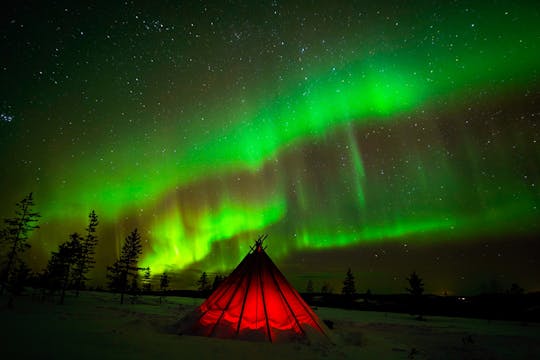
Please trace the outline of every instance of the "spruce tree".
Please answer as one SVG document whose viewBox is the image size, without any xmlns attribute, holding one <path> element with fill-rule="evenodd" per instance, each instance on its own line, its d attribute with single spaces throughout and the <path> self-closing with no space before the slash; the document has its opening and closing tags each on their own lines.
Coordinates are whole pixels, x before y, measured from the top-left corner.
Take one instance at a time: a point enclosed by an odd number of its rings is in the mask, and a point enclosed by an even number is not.
<svg viewBox="0 0 540 360">
<path fill-rule="evenodd" d="M 331 294 L 333 291 L 333 287 L 328 283 L 324 283 L 321 287 L 321 293 L 324 294 Z"/>
<path fill-rule="evenodd" d="M 221 284 L 224 281 L 225 277 L 217 273 L 212 284 L 212 288 L 211 286 L 212 291 L 216 290 Z"/>
<path fill-rule="evenodd" d="M 162 298 L 163 298 L 169 286 L 169 278 L 167 273 L 165 272 L 161 274 L 160 281 L 160 293 L 161 291 L 160 298 L 160 303 L 162 302 Z"/>
<path fill-rule="evenodd" d="M 525 291 L 521 286 L 516 283 L 512 283 L 510 289 L 508 290 L 508 294 L 515 296 L 520 296 L 524 294 L 525 292 Z"/>
<path fill-rule="evenodd" d="M 410 287 L 405 289 L 412 295 L 415 296 L 420 296 L 422 295 L 424 291 L 424 287 L 423 280 L 419 277 L 415 271 L 413 271 L 407 279 Z"/>
<path fill-rule="evenodd" d="M 31 247 L 27 242 L 29 236 L 32 230 L 39 228 L 37 224 L 40 214 L 33 210 L 34 204 L 32 192 L 16 205 L 15 217 L 4 219 L 6 227 L 2 233 L 4 241 L 8 249 L 5 260 L 6 265 L 2 269 L 0 276 L 1 285 L 0 290 L 0 295 L 3 294 L 5 288 L 16 282 L 15 277 L 17 273 L 16 269 L 19 263 L 22 261 L 21 256 L 24 251 Z"/>
<path fill-rule="evenodd" d="M 201 292 L 205 292 L 209 290 L 210 288 L 210 286 L 207 273 L 205 272 L 203 272 L 197 282 L 198 286 L 198 290 Z"/>
<path fill-rule="evenodd" d="M 150 267 L 148 267 L 143 270 L 145 270 L 143 280 L 143 285 L 142 287 L 144 292 L 150 292 L 152 287 L 151 280 L 151 272 Z"/>
<path fill-rule="evenodd" d="M 352 273 L 351 268 L 349 268 L 346 274 L 345 278 L 343 282 L 342 294 L 349 298 L 353 297 L 356 292 L 354 275 Z"/>
<path fill-rule="evenodd" d="M 76 296 L 79 296 L 79 290 L 85 287 L 86 280 L 88 280 L 87 274 L 94 266 L 95 262 L 94 258 L 96 245 L 98 240 L 96 233 L 96 229 L 99 223 L 98 217 L 93 209 L 88 215 L 89 221 L 86 229 L 86 235 L 81 242 L 81 250 L 80 255 L 74 267 L 74 271 L 73 282 L 76 293 Z"/>
<path fill-rule="evenodd" d="M 61 291 L 59 304 L 64 304 L 65 293 L 70 282 L 70 276 L 73 276 L 73 269 L 81 255 L 82 247 L 82 237 L 77 233 L 72 233 L 68 241 L 60 245 L 57 252 L 53 252 L 48 264 L 47 269 L 49 280 L 49 286 L 51 290 L 60 289 Z"/>
<path fill-rule="evenodd" d="M 417 320 L 423 320 L 423 306 L 422 295 L 424 291 L 424 284 L 422 279 L 418 275 L 414 270 L 407 279 L 409 286 L 406 290 L 412 295 L 411 310 L 411 315 L 417 314 Z"/>
<path fill-rule="evenodd" d="M 121 293 L 120 303 L 123 304 L 124 300 L 124 293 L 128 290 L 129 278 L 134 278 L 137 276 L 140 269 L 137 265 L 139 256 L 142 252 L 141 238 L 136 228 L 134 229 L 131 234 L 127 236 L 124 244 L 122 248 L 120 257 L 113 265 L 108 267 L 108 273 L 107 277 L 110 279 L 109 286 L 113 290 Z"/>
<path fill-rule="evenodd" d="M 306 293 L 312 293 L 314 292 L 314 288 L 312 280 L 310 280 L 312 279 L 308 280 L 306 288 Z"/>
<path fill-rule="evenodd" d="M 165 272 L 161 275 L 160 280 L 160 291 L 164 292 L 165 290 L 166 292 L 169 286 L 169 278 L 167 273 Z"/>
</svg>

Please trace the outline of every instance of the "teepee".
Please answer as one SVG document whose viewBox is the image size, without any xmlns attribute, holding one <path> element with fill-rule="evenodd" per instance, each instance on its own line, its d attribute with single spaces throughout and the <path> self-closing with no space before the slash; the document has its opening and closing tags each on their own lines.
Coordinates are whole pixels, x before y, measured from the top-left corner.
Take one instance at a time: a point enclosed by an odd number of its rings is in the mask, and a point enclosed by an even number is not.
<svg viewBox="0 0 540 360">
<path fill-rule="evenodd" d="M 266 253 L 263 244 L 266 236 L 258 239 L 250 251 L 230 275 L 209 297 L 203 304 L 198 307 L 190 319 L 189 332 L 197 335 L 255 340 L 267 340 L 271 342 L 282 341 L 307 337 L 313 340 L 313 337 L 328 338 L 328 330 L 297 292 L 289 283 Z"/>
</svg>

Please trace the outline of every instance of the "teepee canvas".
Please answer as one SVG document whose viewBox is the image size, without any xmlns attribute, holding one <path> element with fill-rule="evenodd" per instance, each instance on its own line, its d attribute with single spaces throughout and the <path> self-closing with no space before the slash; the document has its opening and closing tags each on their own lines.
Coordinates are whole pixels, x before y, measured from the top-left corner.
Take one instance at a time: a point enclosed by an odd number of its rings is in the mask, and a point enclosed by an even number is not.
<svg viewBox="0 0 540 360">
<path fill-rule="evenodd" d="M 210 296 L 196 311 L 192 318 L 192 323 L 190 332 L 197 335 L 256 340 L 267 340 L 272 342 L 317 335 L 328 338 L 328 330 L 322 323 L 317 316 L 290 284 L 265 252 L 263 245 L 264 238 L 259 238 L 246 256 L 230 275 Z"/>
</svg>

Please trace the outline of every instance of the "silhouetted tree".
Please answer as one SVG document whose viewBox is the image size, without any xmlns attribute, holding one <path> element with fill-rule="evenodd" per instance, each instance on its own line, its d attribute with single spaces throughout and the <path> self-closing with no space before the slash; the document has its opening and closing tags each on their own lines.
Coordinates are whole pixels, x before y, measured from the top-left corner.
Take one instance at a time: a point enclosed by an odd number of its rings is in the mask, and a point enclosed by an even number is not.
<svg viewBox="0 0 540 360">
<path fill-rule="evenodd" d="M 61 289 L 60 304 L 63 304 L 65 296 L 65 292 L 68 286 L 73 268 L 79 258 L 80 258 L 82 249 L 81 247 L 82 237 L 77 233 L 72 233 L 68 241 L 60 245 L 57 252 L 53 252 L 47 267 L 47 272 L 49 279 L 49 286 L 51 290 L 57 289 Z"/>
<path fill-rule="evenodd" d="M 367 289 L 365 294 L 364 295 L 364 300 L 366 303 L 370 303 L 373 298 L 373 294 L 371 293 L 371 289 Z"/>
<path fill-rule="evenodd" d="M 165 272 L 161 275 L 160 280 L 160 291 L 167 291 L 167 290 L 169 286 L 169 278 L 167 273 Z"/>
<path fill-rule="evenodd" d="M 409 286 L 409 287 L 405 289 L 412 295 L 415 296 L 420 296 L 422 295 L 424 291 L 424 287 L 423 280 L 419 277 L 415 271 L 413 271 L 407 279 Z"/>
<path fill-rule="evenodd" d="M 27 242 L 29 235 L 32 230 L 39 228 L 37 224 L 40 214 L 33 210 L 34 204 L 32 192 L 22 200 L 16 204 L 15 217 L 5 219 L 6 228 L 2 231 L 3 239 L 8 249 L 5 260 L 6 264 L 2 269 L 0 278 L 1 280 L 0 295 L 3 294 L 5 287 L 16 283 L 15 279 L 11 279 L 19 272 L 15 270 L 18 264 L 21 260 L 20 255 L 27 249 L 31 247 Z"/>
<path fill-rule="evenodd" d="M 324 294 L 329 294 L 333 293 L 333 289 L 331 285 L 328 283 L 324 283 L 321 287 L 321 293 Z"/>
<path fill-rule="evenodd" d="M 163 272 L 160 278 L 160 293 L 161 291 L 160 299 L 160 303 L 162 302 L 162 298 L 167 290 L 169 286 L 169 278 L 166 272 Z"/>
<path fill-rule="evenodd" d="M 99 223 L 98 218 L 94 210 L 93 210 L 88 214 L 89 221 L 86 229 L 86 235 L 81 242 L 81 250 L 78 258 L 75 264 L 74 269 L 73 282 L 77 297 L 79 294 L 79 290 L 85 287 L 85 283 L 88 279 L 87 274 L 94 266 L 95 262 L 94 257 L 95 253 L 95 249 L 98 239 L 96 235 L 96 229 Z"/>
<path fill-rule="evenodd" d="M 508 292 L 511 295 L 519 296 L 524 294 L 524 289 L 516 283 L 512 283 L 511 287 Z"/>
<path fill-rule="evenodd" d="M 130 277 L 132 278 L 138 275 L 138 271 L 140 269 L 137 265 L 139 256 L 142 252 L 141 238 L 136 228 L 134 229 L 130 235 L 128 235 L 122 248 L 120 258 L 113 263 L 113 265 L 108 267 L 109 287 L 113 290 L 121 293 L 120 303 L 123 304 L 125 291 L 127 291 Z"/>
<path fill-rule="evenodd" d="M 418 275 L 414 270 L 407 279 L 409 287 L 405 289 L 412 295 L 412 315 L 417 314 L 417 320 L 423 320 L 422 313 L 422 295 L 424 291 L 424 284 L 422 279 Z"/>
<path fill-rule="evenodd" d="M 312 279 L 308 280 L 306 287 L 306 292 L 308 293 L 312 293 L 314 292 L 314 288 L 312 280 L 310 280 Z"/>
<path fill-rule="evenodd" d="M 367 289 L 364 296 L 365 301 L 367 302 L 372 299 L 372 293 L 370 289 Z"/>
<path fill-rule="evenodd" d="M 225 277 L 217 273 L 212 284 L 212 288 L 211 286 L 212 291 L 216 290 L 224 280 L 225 278 Z"/>
<path fill-rule="evenodd" d="M 210 286 L 207 273 L 205 272 L 203 272 L 197 282 L 198 286 L 198 290 L 202 292 L 205 292 L 210 290 Z"/>
<path fill-rule="evenodd" d="M 143 280 L 143 285 L 142 287 L 144 292 L 150 292 L 152 287 L 151 280 L 151 273 L 150 266 L 143 270 L 145 270 Z"/>
<path fill-rule="evenodd" d="M 354 276 L 350 268 L 349 268 L 346 274 L 345 278 L 343 282 L 342 294 L 349 298 L 352 298 L 355 294 L 356 293 L 355 282 Z"/>
</svg>

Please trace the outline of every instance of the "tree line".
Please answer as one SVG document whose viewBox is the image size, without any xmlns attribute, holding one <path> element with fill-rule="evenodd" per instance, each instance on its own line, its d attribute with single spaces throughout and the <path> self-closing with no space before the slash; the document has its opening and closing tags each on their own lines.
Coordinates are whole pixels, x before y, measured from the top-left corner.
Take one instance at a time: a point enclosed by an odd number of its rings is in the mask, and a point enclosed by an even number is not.
<svg viewBox="0 0 540 360">
<path fill-rule="evenodd" d="M 341 293 L 344 297 L 352 299 L 357 295 L 355 280 L 355 278 L 351 268 L 348 268 L 343 281 L 343 285 Z M 409 285 L 410 286 L 404 289 L 411 295 L 416 296 L 421 296 L 424 291 L 424 284 L 422 279 L 418 275 L 414 270 L 406 279 Z M 334 288 L 328 283 L 324 283 L 321 287 L 320 293 L 325 294 L 332 293 Z M 310 294 L 315 292 L 314 287 L 313 281 L 309 279 L 306 286 L 306 293 Z M 367 293 L 371 293 L 371 290 L 367 289 Z"/>
<path fill-rule="evenodd" d="M 64 302 L 66 291 L 71 289 L 77 298 L 81 290 L 85 289 L 91 271 L 95 266 L 96 247 L 98 243 L 97 228 L 99 224 L 98 216 L 94 210 L 89 213 L 87 226 L 82 234 L 75 232 L 69 235 L 68 240 L 60 244 L 56 250 L 51 252 L 51 256 L 42 272 L 38 274 L 31 274 L 30 269 L 24 260 L 24 253 L 32 246 L 28 242 L 31 233 L 38 228 L 40 214 L 34 210 L 35 205 L 32 192 L 16 204 L 15 216 L 4 219 L 5 226 L 0 232 L 0 294 L 8 293 L 8 306 L 12 308 L 15 297 L 21 293 L 25 285 L 30 285 L 41 289 L 41 299 L 59 293 L 59 304 Z M 138 266 L 139 257 L 142 253 L 141 236 L 136 228 L 125 238 L 120 256 L 113 264 L 107 267 L 107 277 L 109 290 L 120 293 L 120 302 L 124 303 L 124 295 L 129 292 L 133 300 L 140 290 L 148 292 L 152 290 L 150 267 L 144 268 Z M 165 272 L 160 275 L 159 289 L 163 294 L 167 291 L 170 281 L 169 275 Z M 142 282 L 142 288 L 139 288 L 139 271 L 144 271 Z"/>
<path fill-rule="evenodd" d="M 58 293 L 60 303 L 64 302 L 66 291 L 71 289 L 77 298 L 81 290 L 85 289 L 91 271 L 95 266 L 96 247 L 98 243 L 97 228 L 99 224 L 98 216 L 94 210 L 89 213 L 87 226 L 82 233 L 75 232 L 69 235 L 67 240 L 59 245 L 57 249 L 53 251 L 45 269 L 39 274 L 32 274 L 24 259 L 24 254 L 32 246 L 28 242 L 31 233 L 39 227 L 40 214 L 34 209 L 35 205 L 32 192 L 15 205 L 15 216 L 4 219 L 4 228 L 0 230 L 0 295 L 8 292 L 8 307 L 13 306 L 14 298 L 29 284 L 42 290 L 42 300 L 47 296 Z M 120 303 L 124 303 L 125 294 L 129 294 L 132 303 L 141 291 L 148 292 L 152 291 L 151 272 L 150 267 L 143 268 L 138 265 L 142 250 L 141 236 L 136 227 L 125 239 L 119 257 L 107 269 L 108 289 L 120 294 Z M 411 295 L 413 306 L 421 319 L 421 306 L 424 289 L 423 279 L 414 271 L 406 279 L 409 286 L 404 289 Z M 207 273 L 203 271 L 197 283 L 198 289 L 202 294 L 208 294 L 215 289 L 225 280 L 225 276 L 217 274 L 211 283 Z M 354 275 L 350 267 L 346 273 L 341 291 L 342 297 L 348 301 L 353 301 L 357 295 Z M 168 290 L 170 279 L 168 274 L 165 272 L 160 275 L 159 290 L 163 293 Z M 523 294 L 524 290 L 518 284 L 513 284 L 508 294 L 515 295 Z M 328 283 L 324 283 L 320 290 L 320 294 L 331 294 L 334 288 Z M 306 293 L 310 294 L 315 292 L 312 280 L 307 280 Z M 366 295 L 372 292 L 368 289 Z"/>
</svg>

